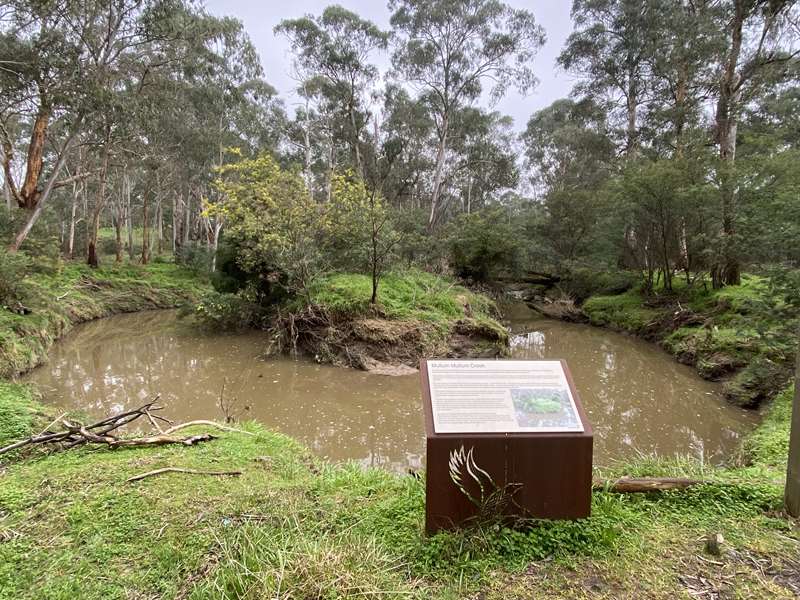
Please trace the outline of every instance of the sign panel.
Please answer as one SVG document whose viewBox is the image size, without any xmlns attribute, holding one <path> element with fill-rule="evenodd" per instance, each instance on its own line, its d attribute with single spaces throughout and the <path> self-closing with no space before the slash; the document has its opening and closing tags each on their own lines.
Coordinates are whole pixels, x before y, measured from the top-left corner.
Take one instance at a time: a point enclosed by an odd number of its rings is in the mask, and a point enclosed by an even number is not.
<svg viewBox="0 0 800 600">
<path fill-rule="evenodd" d="M 561 361 L 532 361 L 496 360 L 475 361 L 453 360 L 428 360 L 427 364 L 434 429 L 435 433 L 512 433 L 535 432 L 584 432 L 583 428 Z"/>
</svg>

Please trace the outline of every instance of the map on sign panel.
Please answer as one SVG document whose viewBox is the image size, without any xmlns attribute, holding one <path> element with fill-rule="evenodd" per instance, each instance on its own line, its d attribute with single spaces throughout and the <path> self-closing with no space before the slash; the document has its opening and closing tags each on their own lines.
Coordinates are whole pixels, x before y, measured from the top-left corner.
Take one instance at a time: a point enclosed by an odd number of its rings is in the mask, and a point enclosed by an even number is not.
<svg viewBox="0 0 800 600">
<path fill-rule="evenodd" d="M 452 360 L 430 360 L 427 364 L 434 429 L 436 433 L 506 433 L 539 432 L 580 432 L 584 431 L 562 363 L 558 361 L 512 361 L 498 360 L 476 361 Z"/>
</svg>

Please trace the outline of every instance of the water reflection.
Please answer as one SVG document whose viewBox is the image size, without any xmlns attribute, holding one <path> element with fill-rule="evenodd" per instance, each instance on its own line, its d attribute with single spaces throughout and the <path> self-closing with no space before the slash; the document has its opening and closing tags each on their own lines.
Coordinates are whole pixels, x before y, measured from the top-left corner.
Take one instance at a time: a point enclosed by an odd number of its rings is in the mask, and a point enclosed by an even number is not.
<svg viewBox="0 0 800 600">
<path fill-rule="evenodd" d="M 601 464 L 612 458 L 630 456 L 637 453 L 668 455 L 689 454 L 706 461 L 718 462 L 739 443 L 741 434 L 749 430 L 758 418 L 753 413 L 730 406 L 721 395 L 719 385 L 699 378 L 691 368 L 677 362 L 653 344 L 597 328 L 539 318 L 523 304 L 507 306 L 506 315 L 512 334 L 512 355 L 518 358 L 564 358 L 569 366 L 595 434 L 595 462 Z"/>
<path fill-rule="evenodd" d="M 397 470 L 421 467 L 425 451 L 418 376 L 386 377 L 286 358 L 259 360 L 265 341 L 262 334 L 206 335 L 181 325 L 172 311 L 117 316 L 79 327 L 52 350 L 48 364 L 33 371 L 27 378 L 37 383 L 48 401 L 101 416 L 133 407 L 159 392 L 166 416 L 182 420 L 222 417 L 218 404 L 224 381 L 226 398 L 244 418 L 252 418 L 300 440 L 318 454 L 336 461 L 352 460 Z M 649 344 L 594 328 L 536 319 L 522 304 L 509 311 L 513 356 L 521 358 L 566 358 L 595 431 L 595 454 L 597 463 L 639 452 L 690 453 L 717 461 L 749 426 L 754 417 L 723 403 L 718 389 Z"/>
</svg>

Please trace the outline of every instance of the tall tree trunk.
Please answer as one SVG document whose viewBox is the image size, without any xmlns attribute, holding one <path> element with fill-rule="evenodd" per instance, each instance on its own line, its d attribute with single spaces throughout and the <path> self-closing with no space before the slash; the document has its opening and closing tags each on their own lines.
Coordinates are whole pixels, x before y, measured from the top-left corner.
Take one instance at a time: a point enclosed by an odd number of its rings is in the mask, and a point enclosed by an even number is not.
<svg viewBox="0 0 800 600">
<path fill-rule="evenodd" d="M 162 205 L 162 199 L 160 198 L 157 204 L 156 216 L 157 226 L 157 254 L 160 256 L 163 252 L 163 225 L 162 220 L 163 216 Z"/>
<path fill-rule="evenodd" d="M 141 265 L 147 265 L 149 261 L 149 241 L 148 218 L 148 195 L 146 189 L 143 194 L 143 210 L 142 233 L 142 242 Z"/>
<path fill-rule="evenodd" d="M 800 517 L 800 350 L 797 356 L 794 399 L 793 404 L 790 431 L 789 451 L 785 495 L 785 504 L 788 513 L 795 517 Z"/>
<path fill-rule="evenodd" d="M 182 229 L 182 240 L 183 238 L 182 246 L 187 247 L 189 242 L 190 232 L 190 225 L 191 227 L 190 218 L 190 204 L 192 195 L 190 190 L 186 197 L 186 201 L 184 207 L 184 217 Z"/>
<path fill-rule="evenodd" d="M 735 161 L 737 128 L 738 128 L 737 114 L 740 97 L 739 85 L 740 77 L 737 71 L 742 46 L 743 26 L 748 10 L 743 0 L 735 0 L 735 12 L 731 25 L 731 42 L 723 74 L 720 79 L 719 94 L 715 115 L 716 136 L 719 147 L 720 166 L 719 171 L 722 226 L 721 255 L 712 271 L 712 282 L 715 287 L 740 284 L 740 266 L 735 240 L 736 206 Z"/>
<path fill-rule="evenodd" d="M 171 237 L 172 247 L 172 253 L 174 257 L 177 249 L 176 238 L 176 222 L 177 224 L 176 217 L 178 206 L 178 197 L 175 193 L 172 196 L 172 233 Z"/>
<path fill-rule="evenodd" d="M 305 102 L 304 137 L 304 176 L 308 190 L 311 192 L 313 182 L 311 169 L 312 163 L 312 151 L 310 133 L 309 99 L 306 95 Z"/>
<path fill-rule="evenodd" d="M 330 204 L 332 197 L 332 183 L 334 171 L 334 147 L 332 129 L 329 128 L 329 141 L 328 164 L 327 174 L 326 193 L 326 199 L 328 204 Z"/>
<path fill-rule="evenodd" d="M 72 259 L 74 250 L 74 243 L 76 222 L 76 218 L 78 203 L 78 186 L 74 184 L 71 206 L 70 220 L 68 238 L 66 249 L 66 256 L 68 259 Z"/>
<path fill-rule="evenodd" d="M 115 263 L 121 263 L 123 259 L 122 225 L 123 227 L 122 218 L 122 208 L 118 206 L 114 220 L 115 234 Z"/>
<path fill-rule="evenodd" d="M 685 62 L 682 62 L 679 67 L 679 73 L 676 86 L 675 99 L 675 115 L 674 119 L 675 137 L 675 157 L 683 160 L 685 149 L 684 131 L 687 118 L 686 114 L 688 93 L 688 70 Z"/>
<path fill-rule="evenodd" d="M 449 115 L 446 111 L 442 120 L 441 133 L 439 137 L 439 142 L 437 150 L 434 180 L 431 202 L 431 209 L 429 218 L 428 229 L 432 230 L 435 223 L 443 175 L 445 157 L 447 146 Z"/>
<path fill-rule="evenodd" d="M 103 154 L 103 160 L 100 175 L 95 205 L 92 217 L 88 249 L 87 264 L 96 269 L 99 265 L 99 259 L 97 253 L 97 249 L 100 218 L 105 207 L 106 197 L 106 184 L 110 153 L 110 127 L 107 127 L 106 132 Z"/>
<path fill-rule="evenodd" d="M 28 210 L 34 210 L 39 200 L 38 182 L 42 174 L 45 139 L 51 113 L 51 109 L 43 99 L 36 115 L 31 132 L 31 138 L 28 150 L 26 175 L 20 190 L 19 207 Z"/>
<path fill-rule="evenodd" d="M 83 115 L 79 114 L 57 160 L 52 172 L 33 210 L 13 241 L 8 248 L 9 252 L 17 252 L 29 234 L 34 225 L 39 218 L 48 199 L 55 185 L 57 179 L 63 167 L 70 149 L 81 128 L 83 119 Z"/>
<path fill-rule="evenodd" d="M 359 145 L 359 138 L 355 115 L 354 100 L 352 94 L 348 107 L 349 114 L 352 131 L 352 142 L 356 163 L 356 172 L 363 180 L 364 174 L 361 155 Z"/>
<path fill-rule="evenodd" d="M 638 148 L 637 121 L 637 109 L 639 100 L 638 95 L 638 85 L 636 67 L 630 66 L 628 76 L 628 83 L 626 93 L 626 111 L 627 115 L 626 132 L 626 157 L 631 158 L 636 156 Z M 631 56 L 628 63 L 634 63 L 633 58 Z"/>
<path fill-rule="evenodd" d="M 217 215 L 213 228 L 212 246 L 211 250 L 212 256 L 211 267 L 211 271 L 216 272 L 217 254 L 220 234 L 223 224 L 219 215 Z"/>
</svg>

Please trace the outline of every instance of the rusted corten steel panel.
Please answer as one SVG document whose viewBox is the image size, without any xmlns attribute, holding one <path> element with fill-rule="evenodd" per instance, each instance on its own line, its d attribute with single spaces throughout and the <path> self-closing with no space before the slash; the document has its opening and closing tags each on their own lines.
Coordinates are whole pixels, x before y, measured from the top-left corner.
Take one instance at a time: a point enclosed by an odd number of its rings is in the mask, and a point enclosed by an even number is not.
<svg viewBox="0 0 800 600">
<path fill-rule="evenodd" d="M 501 512 L 510 518 L 576 519 L 590 516 L 592 479 L 593 434 L 566 363 L 561 361 L 583 428 L 582 432 L 468 433 L 436 433 L 434 426 L 427 361 L 423 360 L 420 367 L 426 434 L 426 531 L 431 534 L 441 529 L 452 529 L 478 516 L 479 508 L 474 499 L 482 497 L 480 485 L 470 477 L 465 477 L 463 483 L 472 500 L 453 482 L 450 469 L 451 457 L 463 447 L 465 453 L 471 450 L 474 464 L 492 479 L 486 484 L 483 496 L 487 497 L 492 489 L 506 492 L 507 502 L 502 503 Z M 480 479 L 488 479 L 478 473 Z"/>
</svg>

